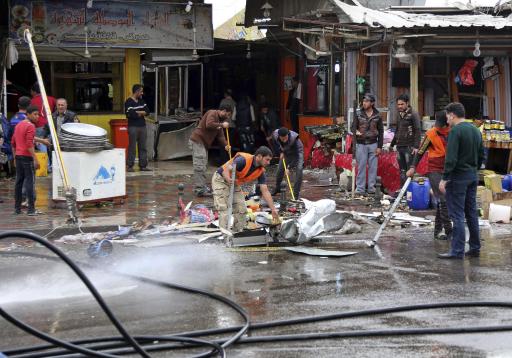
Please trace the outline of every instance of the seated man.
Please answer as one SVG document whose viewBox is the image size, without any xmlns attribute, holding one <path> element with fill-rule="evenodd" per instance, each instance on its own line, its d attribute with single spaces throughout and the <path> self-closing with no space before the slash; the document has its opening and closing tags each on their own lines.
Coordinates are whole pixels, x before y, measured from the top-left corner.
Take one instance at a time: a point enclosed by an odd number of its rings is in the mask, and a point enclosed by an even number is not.
<svg viewBox="0 0 512 358">
<path fill-rule="evenodd" d="M 247 210 L 243 194 L 240 185 L 257 180 L 263 197 L 272 211 L 272 215 L 274 219 L 278 220 L 279 216 L 267 187 L 266 183 L 265 168 L 269 165 L 272 158 L 272 152 L 268 147 L 262 146 L 256 150 L 254 155 L 241 152 L 237 153 L 236 156 L 219 168 L 214 174 L 212 178 L 212 187 L 215 207 L 219 213 L 219 225 L 221 228 L 228 229 L 228 213 L 230 190 L 232 179 L 232 168 L 236 168 L 236 177 L 232 207 L 232 211 L 234 222 L 232 232 L 240 232 L 245 228 L 246 222 L 246 214 Z"/>
<path fill-rule="evenodd" d="M 280 160 L 276 177 L 276 186 L 273 195 L 275 195 L 280 192 L 281 183 L 283 179 L 286 170 L 286 171 L 291 168 L 296 168 L 296 175 L 295 177 L 293 191 L 296 200 L 299 196 L 303 177 L 304 155 L 304 147 L 297 133 L 286 128 L 284 127 L 274 131 L 273 138 L 275 145 L 276 154 L 280 153 Z M 284 168 L 283 159 L 285 159 L 288 168 Z"/>
</svg>

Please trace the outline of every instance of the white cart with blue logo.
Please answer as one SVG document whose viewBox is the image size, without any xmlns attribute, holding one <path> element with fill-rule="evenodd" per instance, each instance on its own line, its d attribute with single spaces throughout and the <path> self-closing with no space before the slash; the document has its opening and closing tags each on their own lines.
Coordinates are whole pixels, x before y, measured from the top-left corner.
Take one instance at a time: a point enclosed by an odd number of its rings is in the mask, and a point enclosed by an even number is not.
<svg viewBox="0 0 512 358">
<path fill-rule="evenodd" d="M 125 149 L 112 149 L 92 153 L 80 152 L 62 152 L 63 161 L 66 168 L 71 186 L 77 190 L 77 203 L 109 201 L 123 201 L 126 196 Z M 58 162 L 55 158 L 55 153 L 53 153 L 53 166 L 54 164 L 52 179 L 53 195 L 52 197 L 54 201 L 65 201 L 63 182 L 59 173 Z"/>
</svg>

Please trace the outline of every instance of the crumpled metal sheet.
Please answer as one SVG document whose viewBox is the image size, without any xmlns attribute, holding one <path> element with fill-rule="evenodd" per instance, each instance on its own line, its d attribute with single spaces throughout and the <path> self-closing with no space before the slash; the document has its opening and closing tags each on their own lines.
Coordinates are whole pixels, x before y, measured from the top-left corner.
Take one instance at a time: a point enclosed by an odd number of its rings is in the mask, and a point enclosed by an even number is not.
<svg viewBox="0 0 512 358">
<path fill-rule="evenodd" d="M 282 249 L 293 252 L 305 254 L 313 256 L 325 256 L 340 257 L 349 256 L 357 254 L 357 252 L 342 251 L 332 250 L 327 250 L 315 248 L 300 246 L 295 247 L 285 247 Z"/>
</svg>

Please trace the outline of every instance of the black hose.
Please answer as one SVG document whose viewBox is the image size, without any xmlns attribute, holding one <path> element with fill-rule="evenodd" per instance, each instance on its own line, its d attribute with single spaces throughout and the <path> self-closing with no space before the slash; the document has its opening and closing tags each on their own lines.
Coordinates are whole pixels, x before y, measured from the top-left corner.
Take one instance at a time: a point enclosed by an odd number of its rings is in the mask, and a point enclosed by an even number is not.
<svg viewBox="0 0 512 358">
<path fill-rule="evenodd" d="M 0 240 L 8 238 L 22 238 L 34 241 L 44 246 L 55 254 L 71 268 L 74 272 L 82 281 L 94 297 L 102 309 L 116 328 L 124 338 L 142 357 L 149 358 L 149 356 L 144 350 L 133 338 L 119 321 L 110 309 L 94 286 L 80 268 L 57 247 L 39 236 L 32 233 L 20 231 L 7 231 L 0 234 Z M 38 338 L 43 339 L 51 343 L 59 345 L 64 348 L 80 353 L 88 354 L 94 357 L 112 357 L 100 354 L 85 348 L 79 347 L 51 337 L 43 333 L 33 329 L 27 331 L 28 326 L 24 324 L 20 324 L 16 326 L 30 334 L 38 334 Z M 4 315 L 6 312 L 2 309 L 0 314 L 11 322 L 20 322 L 9 315 Z"/>
<path fill-rule="evenodd" d="M 93 295 L 98 303 L 121 334 L 125 342 L 128 342 L 137 353 L 144 357 L 150 357 L 135 339 L 131 336 L 117 319 L 94 286 L 78 266 L 59 249 L 54 245 L 37 235 L 31 233 L 19 231 L 7 231 L 0 234 L 0 240 L 8 238 L 18 238 L 29 239 L 39 243 L 53 252 L 71 268 L 84 283 L 89 290 Z M 142 277 L 136 277 L 141 281 L 164 287 L 171 288 L 202 295 L 213 298 L 226 304 L 235 309 L 245 320 L 245 324 L 236 335 L 227 340 L 220 346 L 214 343 L 203 340 L 184 337 L 168 337 L 167 340 L 179 341 L 185 343 L 203 344 L 213 347 L 212 351 L 207 353 L 201 354 L 195 357 L 206 357 L 217 353 L 224 357 L 225 353 L 224 348 L 230 345 L 243 335 L 248 329 L 250 324 L 249 317 L 245 310 L 240 306 L 227 298 L 211 292 L 196 289 L 185 286 L 162 282 Z M 73 352 L 82 353 L 92 357 L 114 357 L 114 356 L 102 354 L 86 348 L 54 338 L 18 320 L 0 308 L 0 315 L 19 328 L 41 339 L 45 340 L 53 345 L 46 348 L 47 349 L 59 346 L 67 349 Z"/>
<path fill-rule="evenodd" d="M 214 298 L 233 307 L 247 319 L 246 325 L 184 332 L 161 336 L 135 336 L 131 337 L 147 352 L 198 347 L 202 345 L 208 345 L 215 350 L 201 355 L 201 357 L 218 353 L 224 355 L 224 348 L 233 343 L 240 344 L 246 344 L 307 340 L 372 337 L 419 335 L 460 334 L 490 332 L 512 331 L 512 326 L 508 325 L 494 326 L 475 326 L 444 328 L 419 328 L 347 331 L 337 332 L 311 333 L 242 337 L 249 327 L 248 317 L 244 310 L 231 300 L 217 294 L 180 285 L 173 284 L 138 276 L 113 271 L 113 273 L 151 284 L 204 295 Z M 340 313 L 258 323 L 251 325 L 253 330 L 305 324 L 331 320 L 422 310 L 448 308 L 477 307 L 512 308 L 512 302 L 488 301 L 480 302 L 456 302 L 421 304 Z M 132 353 L 137 350 L 124 337 L 112 337 L 90 338 L 65 343 L 74 347 L 87 344 L 92 349 L 101 350 L 107 356 Z M 33 353 L 39 351 L 53 349 L 58 345 L 50 341 L 54 345 L 42 345 L 5 351 L 5 355 L 30 358 L 55 356 L 74 357 L 77 355 L 69 352 L 81 353 L 74 349 L 47 352 Z M 231 338 L 224 338 L 208 341 L 190 337 L 196 337 L 225 334 L 234 332 L 239 333 Z M 166 343 L 170 341 L 186 343 L 186 346 Z M 14 324 L 19 323 L 24 324 L 9 316 L 8 320 Z M 57 260 L 56 258 L 36 254 L 37 256 Z M 5 233 L 0 235 L 0 239 L 4 238 Z M 166 342 L 154 344 L 155 341 Z M 93 267 L 87 264 L 83 266 Z M 16 232 L 16 236 L 21 236 Z"/>
</svg>

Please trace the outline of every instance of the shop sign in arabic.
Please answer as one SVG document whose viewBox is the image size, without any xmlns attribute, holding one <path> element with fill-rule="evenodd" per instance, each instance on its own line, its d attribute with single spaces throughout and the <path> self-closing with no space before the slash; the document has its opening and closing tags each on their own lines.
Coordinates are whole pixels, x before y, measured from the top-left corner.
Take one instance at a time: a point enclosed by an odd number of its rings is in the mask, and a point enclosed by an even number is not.
<svg viewBox="0 0 512 358">
<path fill-rule="evenodd" d="M 33 39 L 36 44 L 44 46 L 71 47 L 83 46 L 87 31 L 88 45 L 92 47 L 145 48 L 194 49 L 193 32 L 194 25 L 196 28 L 196 49 L 213 49 L 212 9 L 210 4 L 195 4 L 191 12 L 186 14 L 184 4 L 178 4 L 143 2 L 131 2 L 93 1 L 93 8 L 85 8 L 86 1 L 79 2 L 60 0 L 35 1 L 21 0 L 12 0 L 10 10 L 10 38 L 17 40 L 22 39 L 24 30 L 28 27 L 33 31 Z"/>
</svg>

